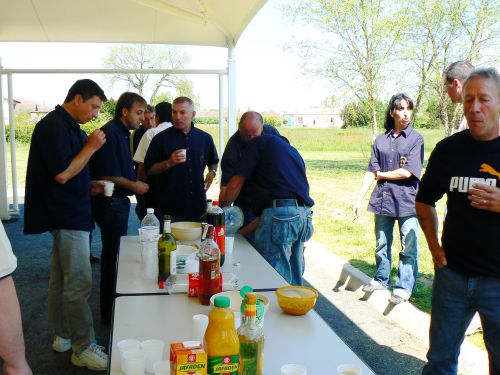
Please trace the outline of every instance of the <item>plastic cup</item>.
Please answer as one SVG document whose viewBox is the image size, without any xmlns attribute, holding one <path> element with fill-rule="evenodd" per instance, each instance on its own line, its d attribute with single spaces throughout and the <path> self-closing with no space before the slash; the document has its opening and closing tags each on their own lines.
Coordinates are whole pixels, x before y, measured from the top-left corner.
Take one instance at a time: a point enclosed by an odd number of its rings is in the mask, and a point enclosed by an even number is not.
<svg viewBox="0 0 500 375">
<path fill-rule="evenodd" d="M 145 356 L 146 368 L 146 372 L 154 373 L 153 364 L 161 360 L 163 355 L 163 350 L 165 345 L 164 341 L 152 339 L 141 342 L 141 346 L 142 350 Z"/>
<path fill-rule="evenodd" d="M 128 350 L 124 352 L 123 356 L 124 364 L 124 371 L 126 375 L 144 375 L 146 362 L 145 355 L 143 351 L 139 349 L 131 349 L 133 350 Z"/>
<path fill-rule="evenodd" d="M 228 253 L 232 253 L 233 249 L 234 239 L 234 237 L 226 236 L 225 241 L 225 252 Z"/>
<path fill-rule="evenodd" d="M 205 332 L 207 328 L 208 324 L 208 316 L 206 315 L 201 314 L 197 314 L 192 316 L 192 324 L 191 339 L 203 343 Z"/>
<path fill-rule="evenodd" d="M 110 181 L 104 181 L 104 195 L 108 197 L 111 197 L 113 194 L 114 187 L 114 183 Z"/>
<path fill-rule="evenodd" d="M 164 360 L 154 363 L 153 367 L 155 375 L 169 375 L 170 373 L 170 361 Z"/>
<path fill-rule="evenodd" d="M 184 158 L 185 160 L 187 156 L 187 149 L 180 149 L 181 153 L 181 154 Z"/>
<path fill-rule="evenodd" d="M 287 364 L 282 366 L 280 370 L 281 374 L 282 375 L 307 375 L 307 368 L 299 364 Z"/>
<path fill-rule="evenodd" d="M 356 365 L 352 364 L 342 364 L 337 367 L 337 371 L 338 375 L 361 375 L 362 373 L 362 369 Z"/>
<path fill-rule="evenodd" d="M 140 341 L 139 341 L 135 339 L 126 339 L 119 341 L 117 344 L 120 354 L 120 360 L 121 368 L 122 372 L 125 372 L 125 369 L 123 355 L 125 352 L 129 350 L 140 349 Z"/>
</svg>

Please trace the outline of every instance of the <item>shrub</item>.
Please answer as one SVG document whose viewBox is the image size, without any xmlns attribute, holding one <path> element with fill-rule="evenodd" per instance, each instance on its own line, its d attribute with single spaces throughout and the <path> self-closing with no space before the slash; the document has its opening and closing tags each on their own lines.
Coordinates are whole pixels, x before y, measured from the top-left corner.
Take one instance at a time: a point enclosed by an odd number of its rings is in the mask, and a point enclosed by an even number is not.
<svg viewBox="0 0 500 375">
<path fill-rule="evenodd" d="M 346 105 L 342 110 L 340 115 L 343 121 L 343 125 L 342 128 L 363 127 L 368 127 L 372 125 L 371 112 L 368 103 L 365 99 L 357 102 L 352 102 Z M 377 123 L 378 127 L 383 127 L 385 111 L 385 104 L 380 101 L 376 101 L 376 111 Z"/>
<path fill-rule="evenodd" d="M 217 117 L 195 117 L 193 121 L 196 124 L 218 124 L 219 122 L 219 118 Z"/>
<path fill-rule="evenodd" d="M 272 125 L 274 127 L 279 127 L 283 124 L 283 120 L 281 116 L 273 115 L 275 116 L 263 116 L 264 124 Z"/>
</svg>

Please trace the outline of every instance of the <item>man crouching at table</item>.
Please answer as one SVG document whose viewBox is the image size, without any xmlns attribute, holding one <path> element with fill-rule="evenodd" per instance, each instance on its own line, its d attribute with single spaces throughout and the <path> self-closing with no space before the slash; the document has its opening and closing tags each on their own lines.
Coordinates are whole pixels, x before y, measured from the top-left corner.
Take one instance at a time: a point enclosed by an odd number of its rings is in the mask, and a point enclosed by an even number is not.
<svg viewBox="0 0 500 375">
<path fill-rule="evenodd" d="M 248 144 L 245 155 L 238 163 L 235 174 L 228 183 L 222 204 L 226 206 L 232 204 L 238 196 L 245 182 L 250 181 L 266 192 L 265 196 L 256 197 L 254 211 L 260 213 L 260 222 L 255 233 L 255 246 L 264 258 L 292 285 L 302 285 L 302 276 L 305 268 L 304 255 L 304 243 L 310 239 L 313 232 L 311 207 L 315 204 L 309 195 L 309 186 L 306 175 L 305 164 L 297 150 L 291 146 L 285 138 L 276 136 L 262 135 L 251 140 Z"/>
</svg>

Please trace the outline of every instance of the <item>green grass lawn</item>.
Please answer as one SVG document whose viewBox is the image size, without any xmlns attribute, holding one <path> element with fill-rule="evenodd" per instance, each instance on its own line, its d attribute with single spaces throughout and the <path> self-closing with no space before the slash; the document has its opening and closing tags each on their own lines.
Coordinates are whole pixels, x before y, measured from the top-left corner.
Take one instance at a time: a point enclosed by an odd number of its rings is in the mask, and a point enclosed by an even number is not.
<svg viewBox="0 0 500 375">
<path fill-rule="evenodd" d="M 373 215 L 365 211 L 359 221 L 354 221 L 351 211 L 359 190 L 369 160 L 371 147 L 371 131 L 367 129 L 326 129 L 290 128 L 280 127 L 280 131 L 301 153 L 306 163 L 308 177 L 311 188 L 311 195 L 316 203 L 313 209 L 315 232 L 313 238 L 344 259 L 370 276 L 375 273 Z M 426 312 L 430 313 L 431 282 L 434 275 L 432 261 L 423 232 L 419 232 L 419 278 L 411 300 L 414 305 Z M 425 166 L 430 153 L 436 144 L 444 135 L 443 130 L 419 130 L 425 140 Z M 24 186 L 28 145 L 18 143 L 17 152 L 18 186 Z M 394 279 L 397 271 L 397 255 L 400 248 L 399 233 L 396 224 L 394 236 L 395 240 L 393 245 L 394 259 L 392 273 Z M 200 125 L 199 127 L 211 133 L 217 146 L 218 144 L 218 126 Z M 437 203 L 438 215 L 442 219 L 445 205 L 444 199 Z M 370 194 L 365 197 L 364 206 L 366 207 Z M 473 340 L 478 343 L 483 340 Z"/>
</svg>

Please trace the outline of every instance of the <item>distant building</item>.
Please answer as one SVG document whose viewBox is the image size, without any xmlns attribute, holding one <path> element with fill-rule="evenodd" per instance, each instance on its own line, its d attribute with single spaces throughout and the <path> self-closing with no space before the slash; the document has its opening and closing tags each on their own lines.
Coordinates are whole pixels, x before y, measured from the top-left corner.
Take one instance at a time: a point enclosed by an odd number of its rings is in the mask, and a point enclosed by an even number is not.
<svg viewBox="0 0 500 375">
<path fill-rule="evenodd" d="M 341 128 L 343 124 L 342 118 L 339 114 L 331 113 L 284 113 L 283 116 L 283 125 L 286 126 L 316 127 L 324 128 L 328 127 Z"/>
<path fill-rule="evenodd" d="M 13 99 L 14 105 L 14 111 L 15 115 L 22 114 L 28 114 L 31 119 L 36 121 L 54 109 L 50 107 L 25 98 Z M 3 113 L 5 125 L 9 123 L 9 108 L 8 99 L 4 97 L 3 104 Z"/>
</svg>

